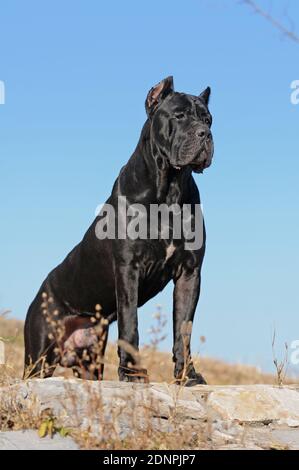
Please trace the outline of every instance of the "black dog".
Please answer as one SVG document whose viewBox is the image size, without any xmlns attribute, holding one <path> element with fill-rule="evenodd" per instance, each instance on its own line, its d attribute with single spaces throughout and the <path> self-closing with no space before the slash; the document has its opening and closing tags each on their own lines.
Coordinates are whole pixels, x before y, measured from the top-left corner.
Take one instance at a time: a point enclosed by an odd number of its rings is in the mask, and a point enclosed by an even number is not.
<svg viewBox="0 0 299 470">
<path fill-rule="evenodd" d="M 200 275 L 205 249 L 205 231 L 203 226 L 202 244 L 192 249 L 186 249 L 186 230 L 180 237 L 175 237 L 173 219 L 166 224 L 161 219 L 155 236 L 150 236 L 152 228 L 147 228 L 147 237 L 133 239 L 126 236 L 104 237 L 99 234 L 99 226 L 105 217 L 104 208 L 89 229 L 81 242 L 70 253 L 62 263 L 51 272 L 43 283 L 28 312 L 25 324 L 25 370 L 31 364 L 30 376 L 51 376 L 56 363 L 63 363 L 57 347 L 57 342 L 51 333 L 53 324 L 44 314 L 48 307 L 64 325 L 67 332 L 62 339 L 62 347 L 71 342 L 78 351 L 88 347 L 98 339 L 91 322 L 97 304 L 101 305 L 101 315 L 110 323 L 117 318 L 119 335 L 119 380 L 134 381 L 139 379 L 133 348 L 138 350 L 137 308 L 161 291 L 172 278 L 174 282 L 173 329 L 174 338 L 173 357 L 175 364 L 174 376 L 179 380 L 183 373 L 189 379 L 187 385 L 205 383 L 203 377 L 195 371 L 191 359 L 189 342 L 182 337 L 182 326 L 191 325 L 200 293 Z M 153 204 L 181 207 L 188 204 L 191 209 L 191 227 L 195 228 L 196 207 L 200 204 L 199 193 L 191 172 L 201 172 L 211 164 L 213 153 L 213 142 L 210 129 L 212 120 L 208 107 L 210 87 L 197 97 L 173 91 L 173 77 L 168 77 L 150 90 L 146 99 L 147 120 L 143 128 L 137 147 L 127 164 L 122 168 L 107 202 L 115 211 L 116 221 L 107 218 L 105 228 L 112 228 L 124 217 L 119 207 L 119 196 L 126 197 L 125 208 L 137 203 L 149 210 Z M 85 336 L 90 339 L 85 342 L 79 334 L 86 329 Z M 64 365 L 74 366 L 74 361 L 66 359 Z M 104 353 L 107 337 L 107 333 L 102 343 L 102 352 Z M 166 229 L 170 231 L 166 238 L 162 236 Z M 43 366 L 46 362 L 50 367 L 45 372 Z M 144 221 L 149 222 L 149 215 L 144 215 Z M 128 216 L 124 224 L 133 219 Z M 186 347 L 188 364 L 186 371 Z"/>
</svg>

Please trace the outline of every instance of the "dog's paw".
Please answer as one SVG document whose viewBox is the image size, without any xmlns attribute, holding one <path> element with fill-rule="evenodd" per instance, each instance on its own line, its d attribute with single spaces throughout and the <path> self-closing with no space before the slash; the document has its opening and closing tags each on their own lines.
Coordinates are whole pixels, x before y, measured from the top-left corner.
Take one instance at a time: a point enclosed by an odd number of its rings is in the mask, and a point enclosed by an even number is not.
<svg viewBox="0 0 299 470">
<path fill-rule="evenodd" d="M 207 383 L 204 378 L 200 373 L 196 373 L 196 371 L 192 376 L 187 378 L 185 385 L 187 387 L 189 387 L 197 385 L 207 385 Z"/>
<path fill-rule="evenodd" d="M 148 374 L 146 369 L 128 368 L 124 368 L 120 367 L 118 371 L 119 379 L 121 381 L 129 382 L 142 383 L 149 383 L 149 379 Z"/>
<path fill-rule="evenodd" d="M 194 368 L 192 366 L 192 369 L 191 367 L 186 375 L 181 372 L 175 375 L 176 377 L 176 384 L 179 385 L 189 387 L 197 385 L 207 385 L 207 383 L 204 378 L 201 374 L 196 372 Z"/>
</svg>

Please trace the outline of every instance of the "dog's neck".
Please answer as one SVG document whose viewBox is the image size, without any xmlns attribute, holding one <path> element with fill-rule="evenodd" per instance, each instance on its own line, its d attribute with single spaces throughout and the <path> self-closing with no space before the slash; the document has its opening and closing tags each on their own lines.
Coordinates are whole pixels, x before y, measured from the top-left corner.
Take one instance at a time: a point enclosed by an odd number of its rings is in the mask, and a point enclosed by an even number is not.
<svg viewBox="0 0 299 470">
<path fill-rule="evenodd" d="M 152 144 L 150 120 L 147 120 L 143 127 L 139 141 L 135 150 L 132 156 L 122 171 L 119 177 L 120 188 L 122 193 L 129 197 L 131 190 L 135 197 L 135 202 L 165 203 L 169 205 L 176 203 L 183 204 L 184 194 L 190 184 L 190 179 L 192 179 L 192 174 L 191 169 L 187 167 L 179 170 L 170 165 L 167 156 L 162 153 L 160 149 Z M 139 194 L 138 202 L 135 196 Z"/>
</svg>

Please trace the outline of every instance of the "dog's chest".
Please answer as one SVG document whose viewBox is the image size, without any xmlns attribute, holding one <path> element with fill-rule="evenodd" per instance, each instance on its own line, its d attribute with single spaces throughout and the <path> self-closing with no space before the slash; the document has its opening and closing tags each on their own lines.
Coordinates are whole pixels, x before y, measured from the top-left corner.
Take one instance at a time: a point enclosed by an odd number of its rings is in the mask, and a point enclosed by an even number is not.
<svg viewBox="0 0 299 470">
<path fill-rule="evenodd" d="M 146 254 L 140 266 L 139 276 L 139 305 L 143 305 L 148 300 L 163 290 L 170 280 L 176 278 L 181 271 L 183 264 L 184 257 L 183 250 L 177 242 L 169 241 L 160 241 L 155 244 L 153 244 L 149 247 L 147 247 Z"/>
<path fill-rule="evenodd" d="M 147 251 L 143 261 L 142 277 L 149 282 L 164 283 L 169 281 L 175 274 L 183 260 L 182 248 L 179 243 L 175 243 L 174 241 L 161 241 L 156 244 L 151 244 Z"/>
<path fill-rule="evenodd" d="M 175 254 L 176 248 L 173 242 L 171 242 L 166 248 L 165 258 L 165 262 L 166 262 Z"/>
</svg>

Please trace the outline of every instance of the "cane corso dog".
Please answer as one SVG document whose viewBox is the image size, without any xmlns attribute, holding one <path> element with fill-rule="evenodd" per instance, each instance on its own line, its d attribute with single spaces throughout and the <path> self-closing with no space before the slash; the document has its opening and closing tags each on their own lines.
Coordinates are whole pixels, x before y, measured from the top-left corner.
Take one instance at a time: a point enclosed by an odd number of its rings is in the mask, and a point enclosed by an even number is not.
<svg viewBox="0 0 299 470">
<path fill-rule="evenodd" d="M 189 334 L 200 293 L 201 269 L 205 251 L 205 231 L 202 219 L 202 239 L 200 245 L 186 248 L 186 230 L 182 229 L 181 236 L 174 236 L 174 215 L 165 222 L 159 210 L 158 225 L 154 226 L 150 218 L 151 206 L 180 208 L 189 207 L 191 225 L 195 230 L 196 208 L 200 206 L 200 197 L 192 173 L 202 173 L 211 163 L 213 155 L 213 141 L 211 132 L 212 118 L 208 108 L 210 93 L 209 87 L 198 96 L 175 92 L 172 77 L 168 77 L 149 90 L 145 104 L 147 116 L 137 147 L 126 165 L 122 168 L 105 205 L 88 230 L 83 239 L 47 277 L 29 309 L 25 324 L 25 368 L 28 376 L 46 377 L 52 375 L 56 363 L 71 367 L 76 364 L 75 356 L 70 353 L 69 345 L 79 356 L 84 369 L 90 366 L 89 348 L 100 340 L 97 328 L 96 305 L 107 331 L 101 341 L 102 355 L 105 351 L 108 325 L 117 319 L 118 331 L 119 379 L 125 381 L 142 381 L 145 375 L 137 367 L 136 352 L 139 344 L 137 309 L 163 289 L 171 279 L 174 283 L 173 302 L 173 348 L 174 376 L 179 382 L 184 372 L 187 386 L 205 383 L 201 374 L 196 372 L 191 359 L 190 342 L 184 340 L 184 325 L 189 325 Z M 105 217 L 106 230 L 119 226 L 120 218 L 126 223 L 133 219 L 128 214 L 124 217 L 119 205 L 119 199 L 125 202 L 125 210 L 134 204 L 143 207 L 143 222 L 147 222 L 146 236 L 133 237 L 128 235 L 102 236 L 99 229 Z M 59 345 L 54 332 L 56 324 L 63 325 L 64 333 Z M 105 210 L 108 206 L 114 210 L 115 219 L 110 215 Z M 103 365 L 94 378 L 102 378 Z M 52 312 L 51 319 L 47 314 L 48 310 Z"/>
</svg>

